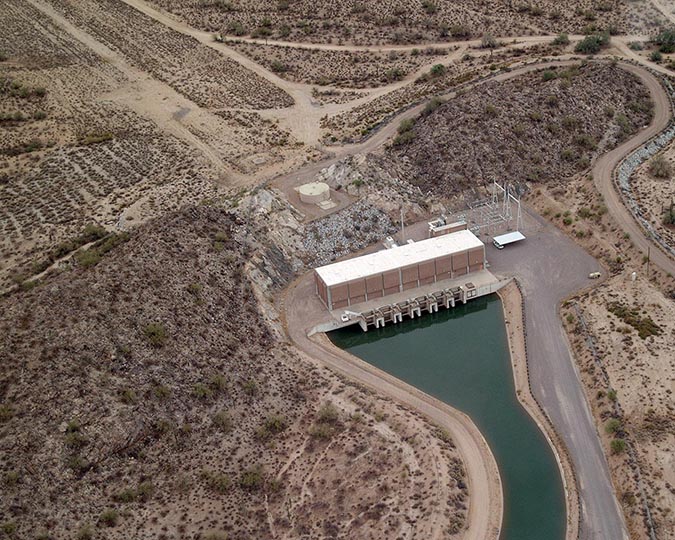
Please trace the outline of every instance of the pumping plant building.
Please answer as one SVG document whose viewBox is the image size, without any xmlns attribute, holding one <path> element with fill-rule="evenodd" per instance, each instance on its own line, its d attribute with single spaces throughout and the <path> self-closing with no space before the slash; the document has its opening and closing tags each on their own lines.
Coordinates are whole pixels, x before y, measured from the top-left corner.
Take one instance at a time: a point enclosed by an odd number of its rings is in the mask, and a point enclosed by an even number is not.
<svg viewBox="0 0 675 540">
<path fill-rule="evenodd" d="M 485 246 L 470 230 L 462 230 L 433 238 L 334 263 L 315 269 L 316 292 L 329 310 L 339 309 L 443 280 L 455 278 L 485 269 Z"/>
</svg>

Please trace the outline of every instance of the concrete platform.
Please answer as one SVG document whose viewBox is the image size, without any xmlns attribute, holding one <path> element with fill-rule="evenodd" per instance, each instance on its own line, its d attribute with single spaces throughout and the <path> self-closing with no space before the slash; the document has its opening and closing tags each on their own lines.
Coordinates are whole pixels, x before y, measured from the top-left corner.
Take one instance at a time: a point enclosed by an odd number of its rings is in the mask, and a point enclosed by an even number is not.
<svg viewBox="0 0 675 540">
<path fill-rule="evenodd" d="M 442 280 L 437 282 L 354 305 L 329 312 L 330 320 L 317 325 L 310 331 L 309 335 L 319 332 L 327 332 L 355 324 L 361 324 L 363 328 L 372 322 L 365 322 L 363 318 L 354 316 L 349 320 L 345 321 L 341 318 L 346 311 L 355 314 L 367 314 L 386 307 L 414 302 L 416 298 L 423 297 L 446 290 L 461 288 L 472 292 L 466 301 L 494 293 L 507 284 L 511 279 L 499 279 L 487 270 L 483 270 L 452 279 Z M 424 305 L 420 308 L 424 311 L 430 311 L 433 307 Z M 402 313 L 413 318 L 415 314 Z M 421 311 L 417 309 L 417 316 L 421 315 Z M 464 303 L 458 296 L 457 302 Z M 391 318 L 386 324 L 392 324 Z M 455 305 L 454 298 L 451 305 Z M 436 311 L 439 306 L 435 306 Z"/>
</svg>

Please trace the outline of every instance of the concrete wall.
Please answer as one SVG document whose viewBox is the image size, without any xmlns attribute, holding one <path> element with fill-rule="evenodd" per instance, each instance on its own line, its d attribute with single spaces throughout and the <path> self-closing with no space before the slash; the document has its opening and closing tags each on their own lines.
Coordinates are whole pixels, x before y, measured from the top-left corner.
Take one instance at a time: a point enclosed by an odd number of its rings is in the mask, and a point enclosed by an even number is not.
<svg viewBox="0 0 675 540">
<path fill-rule="evenodd" d="M 458 277 L 484 269 L 484 246 L 456 254 L 443 256 L 417 264 L 351 281 L 327 287 L 316 272 L 315 277 L 317 293 L 329 309 L 338 309 L 393 294 L 412 289 L 439 281 Z"/>
</svg>

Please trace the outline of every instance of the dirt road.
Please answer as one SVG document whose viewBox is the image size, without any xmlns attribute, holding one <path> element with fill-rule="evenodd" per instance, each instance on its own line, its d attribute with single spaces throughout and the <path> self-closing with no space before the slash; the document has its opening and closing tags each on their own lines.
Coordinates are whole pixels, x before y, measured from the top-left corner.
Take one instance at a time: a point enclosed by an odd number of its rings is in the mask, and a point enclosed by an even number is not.
<svg viewBox="0 0 675 540">
<path fill-rule="evenodd" d="M 316 322 L 314 318 L 317 307 L 311 304 L 319 302 L 314 292 L 313 276 L 309 274 L 298 279 L 287 291 L 282 302 L 284 316 L 289 336 L 297 348 L 306 353 L 311 361 L 330 368 L 374 390 L 379 394 L 391 398 L 424 414 L 434 423 L 448 431 L 460 452 L 467 473 L 469 492 L 468 528 L 462 540 L 497 540 L 502 518 L 502 491 L 497 464 L 486 442 L 478 429 L 468 416 L 386 373 L 333 346 L 323 333 L 313 339 L 307 338 L 307 332 Z"/>
<path fill-rule="evenodd" d="M 612 175 L 615 168 L 625 156 L 667 127 L 672 117 L 670 100 L 656 77 L 644 69 L 633 65 L 622 64 L 623 68 L 638 76 L 649 89 L 654 105 L 654 117 L 652 123 L 633 138 L 600 157 L 595 163 L 593 169 L 593 176 L 596 187 L 603 197 L 609 212 L 638 249 L 646 255 L 649 247 L 651 261 L 667 272 L 675 275 L 675 260 L 663 251 L 657 243 L 650 240 L 645 234 L 644 230 L 633 217 L 623 203 L 619 194 L 613 183 Z"/>
</svg>

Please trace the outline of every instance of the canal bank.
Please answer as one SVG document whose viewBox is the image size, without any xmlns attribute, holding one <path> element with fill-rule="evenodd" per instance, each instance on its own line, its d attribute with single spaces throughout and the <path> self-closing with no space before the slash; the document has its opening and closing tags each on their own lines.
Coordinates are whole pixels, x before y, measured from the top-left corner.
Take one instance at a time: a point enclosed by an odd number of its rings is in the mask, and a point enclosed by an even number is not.
<svg viewBox="0 0 675 540">
<path fill-rule="evenodd" d="M 566 520 L 566 499 L 558 463 L 545 436 L 518 400 L 514 383 L 518 378 L 512 368 L 509 344 L 500 301 L 495 297 L 478 300 L 458 309 L 427 316 L 397 327 L 382 328 L 367 334 L 356 331 L 344 330 L 330 336 L 337 345 L 377 367 L 469 414 L 486 438 L 499 465 L 504 497 L 504 516 L 501 540 L 520 540 L 546 538 L 561 540 L 575 531 Z"/>
<path fill-rule="evenodd" d="M 545 435 L 556 458 L 562 478 L 565 495 L 567 520 L 565 540 L 578 540 L 581 514 L 579 494 L 576 475 L 567 448 L 531 391 L 528 363 L 525 327 L 525 315 L 523 298 L 518 281 L 514 280 L 497 292 L 502 302 L 503 315 L 505 323 L 516 392 L 519 401 L 535 421 L 540 429 Z"/>
</svg>

